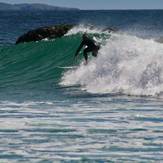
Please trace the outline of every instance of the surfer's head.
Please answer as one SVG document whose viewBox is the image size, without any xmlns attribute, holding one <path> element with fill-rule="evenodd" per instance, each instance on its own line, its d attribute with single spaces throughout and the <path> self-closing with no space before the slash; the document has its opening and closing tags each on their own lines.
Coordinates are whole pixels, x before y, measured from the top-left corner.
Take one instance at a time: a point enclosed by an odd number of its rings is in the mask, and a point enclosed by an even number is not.
<svg viewBox="0 0 163 163">
<path fill-rule="evenodd" d="M 83 39 L 89 38 L 88 37 L 88 36 L 86 32 L 85 32 L 82 37 L 83 37 Z"/>
</svg>

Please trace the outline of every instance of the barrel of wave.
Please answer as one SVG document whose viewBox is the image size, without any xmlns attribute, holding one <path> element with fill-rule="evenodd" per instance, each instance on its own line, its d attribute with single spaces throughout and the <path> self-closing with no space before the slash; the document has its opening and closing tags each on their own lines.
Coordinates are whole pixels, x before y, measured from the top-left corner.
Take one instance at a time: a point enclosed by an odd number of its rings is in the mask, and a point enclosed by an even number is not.
<svg viewBox="0 0 163 163">
<path fill-rule="evenodd" d="M 57 67 L 60 66 L 73 66 L 73 56 L 75 52 L 76 48 L 77 48 L 81 41 L 81 34 L 75 34 L 77 35 L 66 36 L 49 41 L 45 41 L 26 43 L 13 46 L 6 47 L 2 47 L 0 53 L 0 69 L 1 77 L 0 84 L 5 86 L 18 85 L 23 87 L 31 85 L 40 86 L 38 85 L 53 84 L 59 81 L 61 74 L 64 70 Z"/>
</svg>

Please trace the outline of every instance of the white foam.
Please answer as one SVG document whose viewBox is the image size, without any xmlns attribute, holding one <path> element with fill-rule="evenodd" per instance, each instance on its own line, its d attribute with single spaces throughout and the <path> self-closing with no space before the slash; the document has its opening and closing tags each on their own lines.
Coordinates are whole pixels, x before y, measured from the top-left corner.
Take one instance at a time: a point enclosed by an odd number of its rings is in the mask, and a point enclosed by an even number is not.
<svg viewBox="0 0 163 163">
<path fill-rule="evenodd" d="M 81 64 L 78 69 L 69 71 L 64 74 L 61 83 L 63 85 L 74 85 L 78 84 L 82 86 L 80 88 L 92 93 L 122 93 L 130 95 L 146 95 L 155 96 L 160 95 L 163 91 L 163 44 L 158 43 L 152 40 L 138 38 L 138 37 L 125 34 L 112 34 L 111 38 L 107 40 L 106 45 L 102 46 L 99 52 L 97 59 L 92 59 L 87 66 Z"/>
<path fill-rule="evenodd" d="M 101 33 L 102 31 L 102 29 L 93 27 L 94 26 L 89 25 L 85 26 L 87 25 L 81 24 L 79 25 L 74 27 L 65 35 L 68 36 L 66 35 L 71 35 L 79 33 L 86 33 L 84 32 L 89 33 Z"/>
</svg>

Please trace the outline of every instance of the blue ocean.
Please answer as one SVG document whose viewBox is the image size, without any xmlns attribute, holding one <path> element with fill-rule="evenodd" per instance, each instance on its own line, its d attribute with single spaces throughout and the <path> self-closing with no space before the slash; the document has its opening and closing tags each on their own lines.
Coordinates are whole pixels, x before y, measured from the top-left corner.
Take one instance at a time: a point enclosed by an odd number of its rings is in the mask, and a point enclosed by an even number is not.
<svg viewBox="0 0 163 163">
<path fill-rule="evenodd" d="M 45 163 L 66 162 L 103 163 L 107 162 L 124 163 L 146 163 L 163 162 L 163 43 L 159 41 L 163 34 L 163 10 L 128 10 L 82 11 L 33 11 L 29 12 L 13 11 L 6 11 L 0 12 L 0 163 Z M 30 30 L 45 26 L 57 25 L 58 24 L 76 24 L 64 37 L 49 40 L 45 39 L 41 41 L 26 43 L 15 45 L 16 39 L 24 33 Z M 74 61 L 74 55 L 81 42 L 81 35 L 86 32 L 92 36 L 101 46 L 97 59 L 90 55 L 88 65 L 83 64 L 82 50 L 77 61 Z M 117 29 L 117 32 L 108 32 L 101 29 L 111 27 Z"/>
</svg>

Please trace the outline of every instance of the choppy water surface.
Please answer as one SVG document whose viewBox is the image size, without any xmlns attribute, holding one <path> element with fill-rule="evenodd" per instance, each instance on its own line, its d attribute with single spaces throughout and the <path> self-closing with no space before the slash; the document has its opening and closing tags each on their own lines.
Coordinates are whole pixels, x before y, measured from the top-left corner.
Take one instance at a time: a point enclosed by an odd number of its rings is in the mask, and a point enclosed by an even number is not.
<svg viewBox="0 0 163 163">
<path fill-rule="evenodd" d="M 0 101 L 0 152 L 0 160 L 3 162 L 36 162 L 75 161 L 92 161 L 135 162 L 139 162 L 143 161 L 148 162 L 159 162 L 163 161 L 163 105 L 162 100 L 158 99 L 120 96 L 107 95 L 99 97 L 100 96 L 86 94 L 81 96 L 70 94 L 68 99 L 61 102 L 56 100 L 42 101 L 28 101 L 24 102 L 4 101 Z"/>
</svg>

